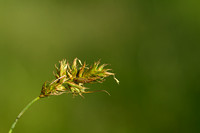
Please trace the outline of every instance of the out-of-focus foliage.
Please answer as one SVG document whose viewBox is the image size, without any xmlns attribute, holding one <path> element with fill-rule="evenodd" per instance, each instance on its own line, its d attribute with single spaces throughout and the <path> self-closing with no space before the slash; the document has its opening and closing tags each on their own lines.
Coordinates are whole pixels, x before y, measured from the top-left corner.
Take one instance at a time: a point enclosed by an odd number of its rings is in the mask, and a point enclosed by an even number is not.
<svg viewBox="0 0 200 133">
<path fill-rule="evenodd" d="M 0 0 L 0 59 L 1 63 L 0 68 L 1 71 L 0 76 L 1 92 L 0 103 L 1 107 L 0 112 L 1 117 L 0 122 L 0 133 L 8 132 L 11 125 L 17 115 L 26 104 L 34 98 L 38 96 L 44 82 L 53 78 L 52 74 L 53 64 L 56 64 L 58 60 L 65 58 L 70 61 L 77 57 L 82 60 L 86 60 L 89 65 L 95 60 L 101 59 L 102 63 L 110 63 L 113 70 L 120 81 L 120 85 L 118 85 L 109 77 L 104 84 L 96 84 L 85 86 L 96 90 L 103 89 L 109 90 L 111 97 L 104 93 L 88 94 L 85 99 L 79 97 L 73 98 L 69 95 L 64 95 L 43 99 L 32 106 L 24 115 L 20 120 L 15 129 L 14 133 L 58 133 L 62 132 L 85 133 L 178 133 L 200 133 L 200 128 L 199 89 L 200 63 L 199 59 L 200 55 L 200 15 L 199 1 L 195 0 L 170 0 L 166 1 L 150 0 L 111 0 L 79 1 L 49 0 L 40 1 L 36 0 L 23 1 L 19 0 Z"/>
</svg>

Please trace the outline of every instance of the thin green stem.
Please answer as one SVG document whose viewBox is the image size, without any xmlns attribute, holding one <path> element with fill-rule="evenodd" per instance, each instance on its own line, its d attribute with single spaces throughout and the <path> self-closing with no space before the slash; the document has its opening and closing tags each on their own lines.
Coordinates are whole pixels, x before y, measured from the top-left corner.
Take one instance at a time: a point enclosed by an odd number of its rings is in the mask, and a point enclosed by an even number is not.
<svg viewBox="0 0 200 133">
<path fill-rule="evenodd" d="M 29 107 L 35 102 L 41 98 L 39 97 L 37 97 L 29 103 L 20 113 L 17 117 L 13 124 L 12 125 L 9 131 L 9 133 L 12 133 L 13 129 L 14 129 L 16 124 L 20 118 Z"/>
</svg>

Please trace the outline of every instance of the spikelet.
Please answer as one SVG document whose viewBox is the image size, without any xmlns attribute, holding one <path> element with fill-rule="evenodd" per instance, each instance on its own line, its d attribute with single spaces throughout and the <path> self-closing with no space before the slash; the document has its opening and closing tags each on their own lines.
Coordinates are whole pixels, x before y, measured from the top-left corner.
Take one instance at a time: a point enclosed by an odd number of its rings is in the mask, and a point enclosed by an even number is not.
<svg viewBox="0 0 200 133">
<path fill-rule="evenodd" d="M 85 90 L 89 88 L 84 87 L 84 84 L 89 83 L 102 83 L 105 79 L 105 78 L 112 75 L 118 84 L 120 82 L 115 78 L 115 74 L 111 72 L 110 73 L 111 69 L 107 69 L 104 67 L 108 65 L 106 64 L 104 64 L 100 65 L 100 60 L 96 62 L 88 68 L 86 66 L 86 62 L 82 63 L 78 58 L 75 58 L 71 66 L 64 58 L 62 61 L 59 61 L 59 65 L 58 68 L 55 64 L 56 72 L 54 72 L 54 75 L 56 79 L 51 82 L 46 81 L 43 85 L 41 92 L 40 97 L 47 97 L 53 95 L 60 95 L 64 93 L 72 93 L 74 97 L 75 96 L 78 95 L 82 96 L 83 93 L 89 93 L 98 92 L 96 91 L 87 91 Z M 100 91 L 106 92 L 109 94 L 106 90 L 97 90 Z"/>
</svg>

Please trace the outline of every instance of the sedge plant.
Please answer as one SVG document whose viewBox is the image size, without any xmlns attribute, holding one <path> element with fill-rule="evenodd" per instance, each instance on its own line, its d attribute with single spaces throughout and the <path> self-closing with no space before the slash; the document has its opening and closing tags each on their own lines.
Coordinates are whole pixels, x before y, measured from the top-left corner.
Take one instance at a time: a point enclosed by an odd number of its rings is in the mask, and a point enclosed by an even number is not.
<svg viewBox="0 0 200 133">
<path fill-rule="evenodd" d="M 61 61 L 59 61 L 59 66 L 55 66 L 56 70 L 57 71 L 53 73 L 55 77 L 55 79 L 51 82 L 47 81 L 43 84 L 42 89 L 40 95 L 31 101 L 20 113 L 15 120 L 11 127 L 8 133 L 12 133 L 13 129 L 14 129 L 16 124 L 20 118 L 29 107 L 34 103 L 40 99 L 45 98 L 50 96 L 59 95 L 66 93 L 66 94 L 71 93 L 74 97 L 80 95 L 78 96 L 84 97 L 83 94 L 86 93 L 92 93 L 101 91 L 104 92 L 108 93 L 110 95 L 106 90 L 102 90 L 86 91 L 90 88 L 83 86 L 87 83 L 102 83 L 105 79 L 105 78 L 112 75 L 118 84 L 120 82 L 115 78 L 115 74 L 109 71 L 112 69 L 107 69 L 104 67 L 108 64 L 104 64 L 100 65 L 100 60 L 96 62 L 94 62 L 94 64 L 89 67 L 88 68 L 85 61 L 82 65 L 82 62 L 77 58 L 76 57 L 71 65 L 64 59 Z"/>
</svg>

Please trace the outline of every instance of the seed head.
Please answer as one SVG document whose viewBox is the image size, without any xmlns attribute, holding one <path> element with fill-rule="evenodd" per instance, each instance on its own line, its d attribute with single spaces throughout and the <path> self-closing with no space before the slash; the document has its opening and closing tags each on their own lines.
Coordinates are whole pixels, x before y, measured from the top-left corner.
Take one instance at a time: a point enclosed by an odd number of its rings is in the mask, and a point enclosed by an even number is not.
<svg viewBox="0 0 200 133">
<path fill-rule="evenodd" d="M 64 93 L 72 93 L 74 97 L 75 96 L 80 95 L 81 97 L 83 93 L 91 93 L 99 91 L 101 91 L 105 92 L 109 94 L 106 90 L 88 91 L 85 90 L 89 88 L 87 88 L 83 86 L 87 83 L 102 83 L 105 79 L 107 77 L 112 75 L 118 84 L 120 82 L 115 78 L 115 74 L 111 72 L 110 73 L 111 69 L 109 69 L 103 68 L 108 65 L 106 64 L 98 65 L 100 64 L 100 60 L 96 62 L 88 68 L 87 66 L 86 68 L 86 62 L 82 63 L 78 58 L 75 58 L 71 66 L 64 58 L 62 61 L 59 61 L 59 66 L 55 65 L 56 71 L 55 73 L 54 71 L 54 75 L 56 79 L 51 82 L 46 81 L 43 85 L 41 92 L 40 97 L 47 97 L 53 95 L 60 95 Z M 77 62 L 78 60 L 78 64 Z"/>
</svg>

